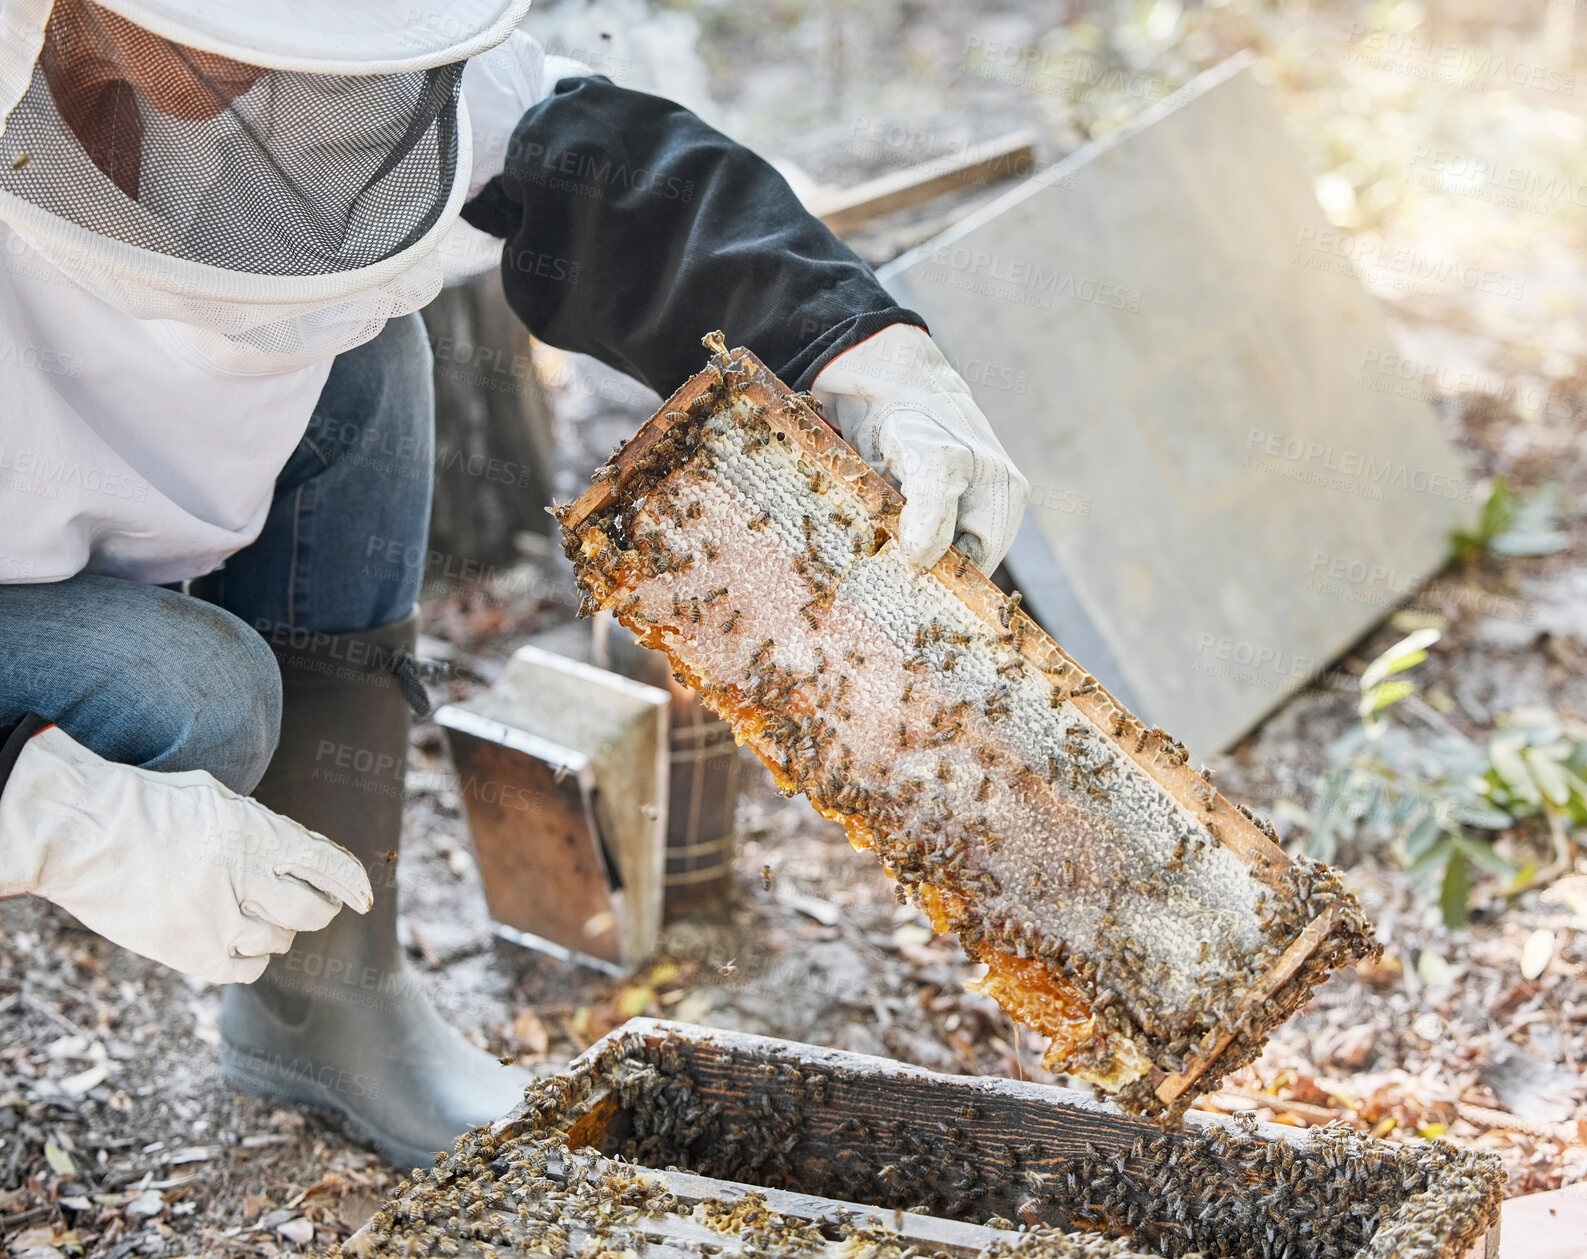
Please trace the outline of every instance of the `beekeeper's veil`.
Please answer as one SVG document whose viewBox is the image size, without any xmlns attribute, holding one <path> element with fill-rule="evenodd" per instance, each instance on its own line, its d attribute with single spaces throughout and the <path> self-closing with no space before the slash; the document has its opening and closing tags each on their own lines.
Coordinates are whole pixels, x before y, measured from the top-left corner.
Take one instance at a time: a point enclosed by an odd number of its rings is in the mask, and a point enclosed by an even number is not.
<svg viewBox="0 0 1587 1259">
<path fill-rule="evenodd" d="M 456 217 L 468 183 L 469 139 L 458 88 L 465 60 L 508 36 L 530 0 L 20 0 L 0 0 L 0 111 L 0 218 L 72 280 L 134 316 L 175 320 L 201 328 L 205 351 L 239 366 L 289 365 L 327 356 L 369 338 L 385 319 L 416 309 L 434 295 L 440 276 L 435 245 Z"/>
</svg>

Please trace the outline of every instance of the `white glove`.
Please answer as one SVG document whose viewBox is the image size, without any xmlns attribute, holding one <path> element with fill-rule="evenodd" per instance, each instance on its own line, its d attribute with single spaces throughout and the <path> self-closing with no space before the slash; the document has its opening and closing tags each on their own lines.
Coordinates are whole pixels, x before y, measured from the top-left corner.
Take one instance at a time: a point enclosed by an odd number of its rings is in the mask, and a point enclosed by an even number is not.
<svg viewBox="0 0 1587 1259">
<path fill-rule="evenodd" d="M 215 982 L 251 982 L 262 973 L 271 954 L 286 952 L 296 932 L 316 930 L 328 924 L 344 903 L 362 914 L 372 905 L 372 891 L 363 864 L 343 848 L 223 786 L 207 772 L 159 773 L 105 761 L 54 726 L 28 740 L 0 794 L 0 895 L 31 893 L 51 900 L 115 943 L 186 973 Z"/>
<path fill-rule="evenodd" d="M 931 567 L 954 541 L 983 571 L 992 572 L 1011 545 L 1029 495 L 1028 481 L 1010 461 L 965 383 L 922 328 L 895 323 L 838 356 L 824 367 L 813 382 L 813 391 L 844 437 L 867 462 L 887 474 L 906 498 L 899 525 L 899 544 L 909 560 L 922 567 Z"/>
</svg>

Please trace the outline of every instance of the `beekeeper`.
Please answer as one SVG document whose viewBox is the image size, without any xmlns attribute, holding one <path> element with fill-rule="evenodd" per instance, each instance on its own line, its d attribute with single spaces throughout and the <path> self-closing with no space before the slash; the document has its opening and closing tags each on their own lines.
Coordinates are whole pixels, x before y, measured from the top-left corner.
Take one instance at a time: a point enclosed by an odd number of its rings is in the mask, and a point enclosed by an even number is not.
<svg viewBox="0 0 1587 1259">
<path fill-rule="evenodd" d="M 466 1043 L 431 1007 L 397 943 L 395 874 L 410 716 L 426 704 L 412 656 L 418 584 L 425 550 L 433 465 L 431 358 L 417 310 L 452 276 L 498 265 L 513 309 L 547 343 L 592 354 L 667 394 L 704 361 L 699 336 L 719 327 L 798 388 L 815 388 L 844 435 L 907 494 L 898 543 L 916 563 L 931 564 L 955 537 L 989 570 L 1009 546 L 1027 488 L 914 313 L 897 308 L 864 265 L 807 213 L 769 166 L 672 103 L 617 87 L 516 33 L 526 0 L 0 0 L 0 732 L 0 894 L 42 895 L 121 946 L 226 988 L 221 1019 L 223 1069 L 237 1086 L 328 1110 L 394 1160 L 412 1166 L 512 1105 L 526 1077 Z"/>
</svg>

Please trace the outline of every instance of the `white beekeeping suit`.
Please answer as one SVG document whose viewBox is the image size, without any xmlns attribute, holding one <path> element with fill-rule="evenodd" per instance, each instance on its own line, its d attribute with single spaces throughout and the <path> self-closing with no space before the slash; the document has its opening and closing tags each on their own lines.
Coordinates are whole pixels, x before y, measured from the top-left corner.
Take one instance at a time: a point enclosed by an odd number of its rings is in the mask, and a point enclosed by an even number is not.
<svg viewBox="0 0 1587 1259">
<path fill-rule="evenodd" d="M 529 0 L 418 1 L 176 0 L 0 0 L 0 392 L 0 582 L 47 582 L 85 571 L 160 583 L 202 575 L 258 536 L 276 475 L 303 434 L 335 354 L 373 338 L 388 319 L 420 308 L 447 276 L 493 264 L 500 246 L 457 221 L 460 207 L 500 166 L 513 124 L 575 65 L 550 59 L 517 27 Z"/>
</svg>

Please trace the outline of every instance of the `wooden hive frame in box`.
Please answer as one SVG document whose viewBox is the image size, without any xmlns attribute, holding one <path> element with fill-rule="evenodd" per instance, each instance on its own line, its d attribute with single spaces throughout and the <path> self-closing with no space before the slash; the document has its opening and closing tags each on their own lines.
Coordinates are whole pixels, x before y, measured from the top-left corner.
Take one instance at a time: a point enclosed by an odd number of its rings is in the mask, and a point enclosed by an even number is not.
<svg viewBox="0 0 1587 1259">
<path fill-rule="evenodd" d="M 804 791 L 821 812 L 843 823 L 856 846 L 874 848 L 903 894 L 913 891 L 939 931 L 952 931 L 989 973 L 980 985 L 1016 1018 L 1050 1037 L 1047 1064 L 1105 1089 L 1129 1109 L 1173 1121 L 1193 1095 L 1256 1054 L 1270 1029 L 1299 1006 L 1330 969 L 1375 949 L 1358 905 L 1326 868 L 1284 854 L 1266 825 L 1216 792 L 1172 737 L 1137 720 L 956 550 L 923 573 L 901 559 L 893 539 L 902 497 L 745 349 L 727 351 L 716 337 L 714 358 L 596 472 L 592 488 L 558 514 L 588 609 L 608 608 L 646 645 L 666 651 L 678 673 L 769 766 L 784 792 Z"/>
<path fill-rule="evenodd" d="M 821 1259 L 990 1259 L 1015 1255 L 1038 1259 L 1213 1259 L 1496 1259 L 1503 1176 L 1497 1158 L 1437 1142 L 1388 1143 L 1340 1128 L 1300 1130 L 1193 1113 L 1186 1131 L 1170 1133 L 1071 1090 L 1007 1080 L 943 1075 L 881 1059 L 747 1035 L 637 1018 L 596 1044 L 559 1075 L 537 1083 L 511 1115 L 466 1137 L 434 1170 L 417 1171 L 342 1250 L 347 1255 L 590 1256 L 695 1259 L 699 1256 L 809 1256 Z"/>
</svg>

